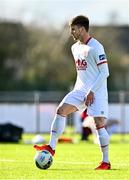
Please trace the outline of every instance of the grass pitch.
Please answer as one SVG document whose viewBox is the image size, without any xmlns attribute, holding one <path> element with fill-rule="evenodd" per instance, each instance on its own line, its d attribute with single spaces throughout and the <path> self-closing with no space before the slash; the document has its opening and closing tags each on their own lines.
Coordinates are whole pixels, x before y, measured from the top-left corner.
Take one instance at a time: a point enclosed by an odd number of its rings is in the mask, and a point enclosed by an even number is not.
<svg viewBox="0 0 129 180">
<path fill-rule="evenodd" d="M 45 170 L 41 170 L 36 167 L 33 160 L 35 154 L 35 150 L 33 149 L 31 144 L 24 144 L 23 141 L 19 144 L 1 143 L 0 146 L 0 179 L 6 180 L 6 179 L 29 180 L 33 179 L 34 180 L 44 179 L 45 180 L 113 180 L 129 180 L 129 135 L 125 135 L 124 138 L 119 135 L 113 135 L 111 138 L 110 149 L 109 154 L 110 152 L 110 160 L 112 165 L 112 169 L 107 171 L 96 171 L 93 169 L 97 166 L 101 159 L 101 156 L 98 145 L 93 143 L 91 139 L 87 142 L 78 141 L 74 144 L 67 143 L 63 144 L 58 144 L 56 149 L 56 153 L 53 164 L 49 169 Z M 34 135 L 23 135 L 23 140 L 28 138 L 32 138 Z M 79 140 L 80 136 L 78 135 L 74 135 L 75 140 Z M 43 136 L 48 139 L 48 135 Z"/>
</svg>

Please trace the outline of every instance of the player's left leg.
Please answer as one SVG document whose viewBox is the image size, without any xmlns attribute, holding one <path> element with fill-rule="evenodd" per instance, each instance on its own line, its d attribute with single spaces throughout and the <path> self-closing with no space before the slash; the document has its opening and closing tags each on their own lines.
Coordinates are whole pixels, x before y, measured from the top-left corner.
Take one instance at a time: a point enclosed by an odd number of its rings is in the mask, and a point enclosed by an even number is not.
<svg viewBox="0 0 129 180">
<path fill-rule="evenodd" d="M 97 170 L 106 170 L 111 169 L 111 166 L 109 160 L 109 136 L 106 129 L 105 128 L 105 118 L 103 117 L 95 117 L 94 120 L 95 120 L 96 128 L 97 129 L 100 147 L 100 149 L 102 153 L 102 162 L 100 164 L 96 169 Z"/>
<path fill-rule="evenodd" d="M 90 105 L 92 106 L 88 106 L 88 115 L 90 115 L 95 118 L 94 119 L 96 127 L 98 137 L 98 141 L 100 146 L 100 148 L 102 155 L 102 161 L 100 165 L 95 169 L 97 170 L 106 170 L 111 168 L 111 166 L 109 160 L 109 152 L 108 154 L 109 148 L 109 136 L 106 129 L 105 128 L 105 118 L 109 117 L 108 116 L 108 99 L 106 98 L 99 97 L 95 97 L 94 103 Z"/>
</svg>

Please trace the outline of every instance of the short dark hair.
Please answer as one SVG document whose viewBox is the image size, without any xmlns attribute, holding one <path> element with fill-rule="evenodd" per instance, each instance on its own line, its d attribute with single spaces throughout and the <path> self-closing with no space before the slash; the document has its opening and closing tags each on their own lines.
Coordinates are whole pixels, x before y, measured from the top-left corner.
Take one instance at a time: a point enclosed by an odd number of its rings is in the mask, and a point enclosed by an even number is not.
<svg viewBox="0 0 129 180">
<path fill-rule="evenodd" d="M 69 25 L 71 26 L 75 25 L 79 26 L 83 26 L 86 30 L 88 33 L 89 29 L 89 18 L 86 16 L 80 15 L 75 17 L 70 21 Z"/>
</svg>

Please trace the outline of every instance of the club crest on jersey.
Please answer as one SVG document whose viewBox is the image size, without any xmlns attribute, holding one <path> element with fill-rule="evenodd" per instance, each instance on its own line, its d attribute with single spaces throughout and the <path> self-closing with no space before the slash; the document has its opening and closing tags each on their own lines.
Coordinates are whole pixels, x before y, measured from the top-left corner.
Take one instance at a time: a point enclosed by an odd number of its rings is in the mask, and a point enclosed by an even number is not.
<svg viewBox="0 0 129 180">
<path fill-rule="evenodd" d="M 77 70 L 86 70 L 87 67 L 87 63 L 85 59 L 80 59 L 76 60 L 76 66 Z"/>
<path fill-rule="evenodd" d="M 100 56 L 99 54 L 99 60 L 103 60 L 106 59 L 106 55 L 105 54 L 101 54 Z"/>
</svg>

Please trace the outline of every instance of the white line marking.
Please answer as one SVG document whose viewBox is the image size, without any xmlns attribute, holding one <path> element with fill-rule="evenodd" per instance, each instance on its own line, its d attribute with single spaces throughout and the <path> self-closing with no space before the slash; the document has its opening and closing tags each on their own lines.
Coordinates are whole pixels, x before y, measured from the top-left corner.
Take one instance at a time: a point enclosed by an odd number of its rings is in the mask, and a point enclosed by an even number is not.
<svg viewBox="0 0 129 180">
<path fill-rule="evenodd" d="M 96 164 L 94 163 L 96 162 L 90 162 L 86 161 L 88 162 L 76 161 L 61 161 L 55 160 L 54 163 L 64 164 L 79 165 Z M 27 160 L 29 161 L 25 160 L 27 161 L 22 161 L 14 159 L 0 159 L 0 162 L 4 162 L 15 163 L 33 163 L 33 158 L 32 161 Z M 119 166 L 129 166 L 129 164 L 125 162 L 126 163 L 120 163 Z M 118 166 L 118 163 L 113 163 L 113 165 Z"/>
<path fill-rule="evenodd" d="M 94 164 L 91 162 L 84 162 L 80 161 L 82 162 L 76 161 L 55 161 L 57 160 L 53 161 L 56 163 L 65 164 L 73 164 L 77 165 L 82 164 L 80 165 L 87 164 Z M 11 162 L 9 163 L 14 162 L 21 162 L 20 160 L 10 159 L 0 159 L 0 162 Z M 30 161 L 22 161 L 22 162 L 23 162 L 26 163 L 32 163 L 33 161 L 34 160 Z"/>
<path fill-rule="evenodd" d="M 55 161 L 55 163 L 68 164 L 73 164 L 77 165 L 81 164 L 79 165 L 90 164 L 95 164 L 92 162 L 85 162 L 79 161 L 81 162 L 77 161 Z"/>
<path fill-rule="evenodd" d="M 10 159 L 0 159 L 0 162 L 16 162 L 16 160 Z"/>
</svg>

